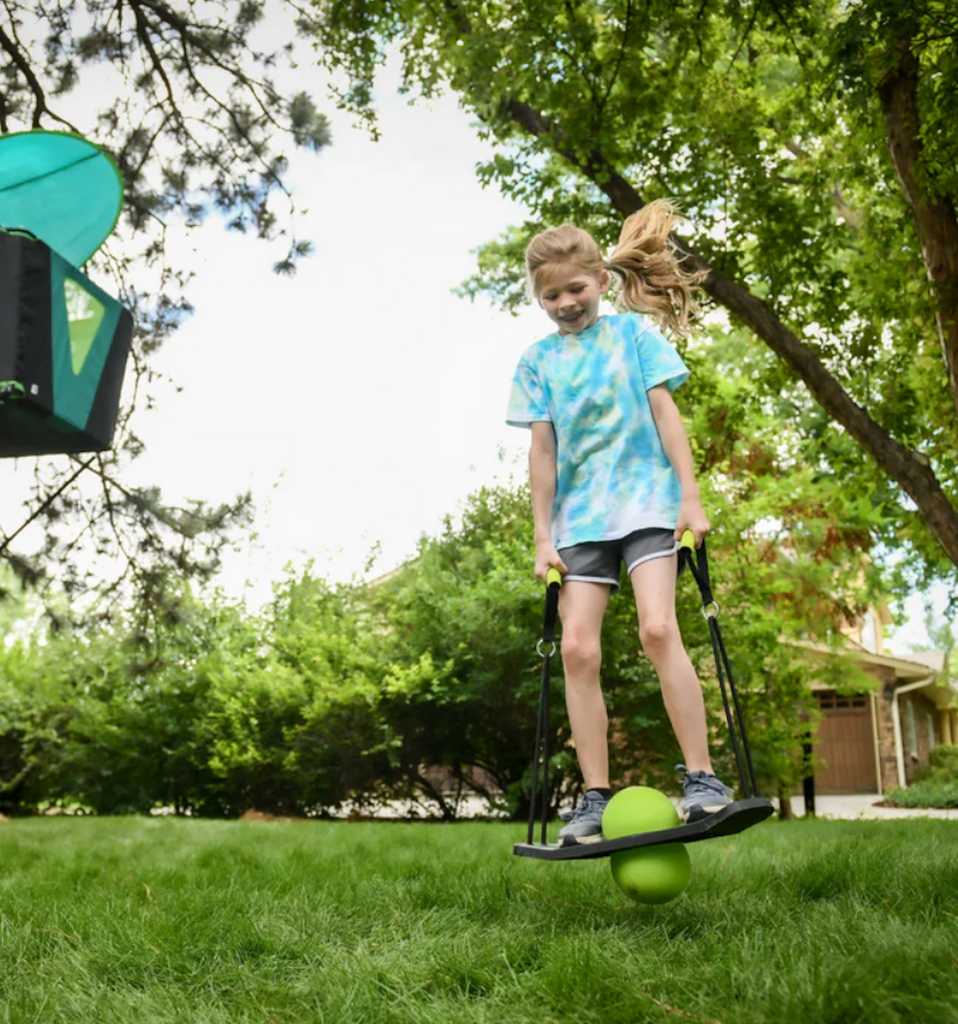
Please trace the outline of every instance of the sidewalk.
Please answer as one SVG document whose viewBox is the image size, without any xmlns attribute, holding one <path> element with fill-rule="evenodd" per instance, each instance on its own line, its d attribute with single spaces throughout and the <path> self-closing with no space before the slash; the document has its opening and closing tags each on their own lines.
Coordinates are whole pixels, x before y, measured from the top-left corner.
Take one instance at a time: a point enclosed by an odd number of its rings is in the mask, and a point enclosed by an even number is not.
<svg viewBox="0 0 958 1024">
<path fill-rule="evenodd" d="M 958 820 L 958 808 L 950 809 L 919 809 L 874 806 L 882 797 L 876 794 L 851 794 L 849 795 L 815 795 L 816 817 L 820 818 L 840 820 L 889 820 L 907 818 L 922 817 Z M 792 796 L 792 808 L 796 817 L 804 816 L 805 810 L 803 796 Z M 774 805 L 778 806 L 778 800 L 773 800 Z"/>
<path fill-rule="evenodd" d="M 958 821 L 958 808 L 944 810 L 879 807 L 873 806 L 883 798 L 876 794 L 852 794 L 848 795 L 816 795 L 816 817 L 820 819 L 845 820 L 890 820 L 921 817 L 949 819 Z M 463 819 L 475 816 L 484 817 L 488 812 L 486 802 L 476 797 L 465 797 L 460 804 L 459 815 Z M 411 815 L 415 816 L 416 809 L 415 805 L 394 804 L 376 809 L 374 816 L 378 818 L 404 818 Z M 792 796 L 792 807 L 795 817 L 803 817 L 805 812 L 804 798 L 800 795 Z M 772 803 L 778 808 L 778 800 L 773 798 Z M 679 804 L 679 797 L 673 797 L 673 802 Z"/>
</svg>

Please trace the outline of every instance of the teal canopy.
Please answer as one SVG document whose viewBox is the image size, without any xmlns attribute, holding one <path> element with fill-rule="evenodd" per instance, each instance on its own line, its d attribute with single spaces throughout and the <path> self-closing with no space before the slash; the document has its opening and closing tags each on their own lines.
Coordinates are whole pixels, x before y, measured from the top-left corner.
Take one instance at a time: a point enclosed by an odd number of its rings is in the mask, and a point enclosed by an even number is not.
<svg viewBox="0 0 958 1024">
<path fill-rule="evenodd" d="M 95 253 L 111 233 L 118 219 L 123 199 L 123 185 L 117 166 L 109 155 L 92 143 L 75 134 L 37 130 L 0 136 L 0 230 L 26 229 L 37 236 L 74 266 L 80 267 Z"/>
</svg>

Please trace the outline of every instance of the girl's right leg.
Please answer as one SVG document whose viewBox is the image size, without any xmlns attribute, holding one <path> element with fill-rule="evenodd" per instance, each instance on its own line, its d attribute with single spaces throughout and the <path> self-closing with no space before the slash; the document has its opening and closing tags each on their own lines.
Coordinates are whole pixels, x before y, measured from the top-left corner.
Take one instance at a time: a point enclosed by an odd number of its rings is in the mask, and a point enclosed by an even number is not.
<svg viewBox="0 0 958 1024">
<path fill-rule="evenodd" d="M 564 666 L 567 708 L 577 756 L 586 789 L 609 789 L 608 718 L 600 683 L 601 655 L 601 629 L 610 594 L 610 586 L 606 584 L 569 580 L 560 588 L 559 613 L 562 625 L 561 653 Z"/>
</svg>

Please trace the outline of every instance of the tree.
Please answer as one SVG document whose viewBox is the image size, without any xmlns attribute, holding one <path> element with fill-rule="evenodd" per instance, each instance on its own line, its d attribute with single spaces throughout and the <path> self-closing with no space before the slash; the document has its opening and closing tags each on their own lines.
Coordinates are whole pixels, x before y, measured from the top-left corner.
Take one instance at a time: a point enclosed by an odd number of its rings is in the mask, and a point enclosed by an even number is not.
<svg viewBox="0 0 958 1024">
<path fill-rule="evenodd" d="M 100 814 L 147 813 L 160 806 L 181 814 L 234 817 L 251 808 L 281 814 L 322 814 L 349 801 L 364 804 L 380 799 L 389 783 L 388 755 L 377 711 L 382 680 L 388 671 L 368 630 L 369 611 L 360 617 L 347 588 L 338 592 L 307 572 L 280 585 L 269 615 L 257 616 L 219 596 L 201 601 L 185 585 L 166 595 L 162 610 L 153 602 L 134 601 L 112 619 L 82 628 L 40 629 L 10 645 L 0 644 L 0 810 L 26 814 L 46 805 L 68 803 Z"/>
<path fill-rule="evenodd" d="M 956 595 L 953 593 L 949 608 L 940 616 L 936 615 L 933 609 L 926 606 L 924 622 L 930 645 L 927 649 L 941 651 L 944 656 L 944 673 L 946 681 L 949 677 L 953 679 L 958 678 L 958 619 L 953 617 L 954 613 L 949 611 L 954 608 L 954 599 Z M 915 650 L 926 650 L 922 645 Z"/>
<path fill-rule="evenodd" d="M 278 586 L 268 615 L 268 634 L 277 665 L 298 678 L 301 697 L 294 716 L 289 719 L 283 735 L 283 764 L 296 781 L 301 806 L 324 813 L 350 802 L 354 807 L 374 805 L 395 795 L 395 735 L 383 713 L 384 692 L 390 667 L 381 639 L 381 626 L 369 607 L 362 587 L 344 585 L 335 587 L 314 575 L 309 565 L 298 576 L 291 575 Z"/>
<path fill-rule="evenodd" d="M 284 242 L 275 270 L 289 275 L 310 244 L 294 236 L 293 200 L 285 183 L 287 145 L 319 151 L 330 143 L 329 124 L 306 92 L 284 97 L 271 79 L 272 68 L 291 57 L 295 23 L 291 18 L 289 42 L 277 48 L 260 48 L 257 33 L 265 16 L 266 0 L 247 0 L 226 6 L 200 0 L 181 9 L 158 0 L 81 3 L 77 0 L 4 1 L 0 9 L 0 133 L 41 127 L 85 133 L 115 156 L 127 194 L 118 242 L 94 260 L 93 275 L 108 280 L 135 318 L 132 400 L 121 416 L 115 451 L 86 459 L 38 461 L 31 493 L 24 495 L 24 520 L 47 526 L 43 541 L 26 550 L 11 546 L 20 527 L 0 533 L 0 554 L 24 580 L 35 583 L 55 576 L 74 594 L 93 585 L 111 593 L 129 579 L 145 594 L 160 594 L 165 574 L 210 578 L 231 529 L 249 522 L 249 495 L 212 508 L 201 502 L 170 508 L 156 488 L 134 488 L 123 482 L 123 467 L 143 450 L 129 417 L 152 380 L 150 358 L 189 312 L 187 272 L 166 261 L 166 236 L 171 223 L 198 224 L 215 210 L 233 229 Z M 93 76 L 107 76 L 112 100 L 86 106 L 81 120 L 67 112 L 71 94 L 96 95 Z M 96 573 L 84 572 L 76 554 L 82 548 L 99 559 Z M 285 220 L 276 211 L 277 198 L 287 205 Z"/>
<path fill-rule="evenodd" d="M 322 61 L 350 78 L 340 101 L 375 126 L 372 81 L 389 48 L 400 49 L 406 91 L 426 97 L 450 88 L 475 117 L 493 152 L 478 174 L 529 207 L 529 220 L 479 251 L 479 271 L 464 293 L 487 293 L 507 307 L 522 301 L 520 258 L 526 239 L 543 226 L 574 219 L 611 244 L 623 217 L 657 196 L 675 196 L 692 221 L 691 237 L 674 236 L 687 269 L 708 271 L 704 287 L 715 307 L 774 352 L 779 362 L 760 382 L 770 403 L 786 394 L 819 452 L 819 471 L 867 493 L 892 494 L 898 511 L 881 536 L 893 545 L 908 541 L 923 557 L 930 574 L 958 561 L 958 458 L 956 353 L 958 349 L 958 180 L 955 175 L 958 19 L 952 6 L 936 0 L 886 0 L 728 3 L 723 0 L 522 0 L 444 0 L 330 0 L 316 3 L 314 27 Z"/>
<path fill-rule="evenodd" d="M 38 629 L 10 646 L 0 645 L 0 804 L 6 811 L 27 812 L 47 804 L 76 803 L 96 813 L 147 813 L 155 806 L 172 807 L 177 813 L 228 814 L 242 801 L 241 788 L 217 771 L 216 748 L 205 727 L 222 719 L 226 703 L 216 685 L 224 678 L 242 671 L 252 676 L 263 664 L 258 623 L 236 607 L 218 601 L 205 605 L 193 599 L 185 587 L 176 595 L 168 594 L 161 614 L 155 603 L 128 610 L 81 630 L 68 627 Z"/>
</svg>

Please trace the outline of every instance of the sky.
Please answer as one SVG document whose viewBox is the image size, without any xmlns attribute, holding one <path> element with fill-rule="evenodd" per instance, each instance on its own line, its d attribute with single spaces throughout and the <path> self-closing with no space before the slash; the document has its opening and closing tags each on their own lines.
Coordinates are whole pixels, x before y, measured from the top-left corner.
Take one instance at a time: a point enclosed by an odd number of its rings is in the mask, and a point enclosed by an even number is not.
<svg viewBox="0 0 958 1024">
<path fill-rule="evenodd" d="M 176 384 L 156 386 L 156 408 L 138 412 L 133 427 L 146 444 L 146 454 L 131 467 L 130 482 L 159 485 L 170 502 L 197 497 L 216 504 L 250 488 L 257 508 L 254 531 L 227 554 L 220 583 L 229 594 L 244 595 L 253 607 L 266 600 L 287 564 L 299 567 L 312 558 L 319 572 L 336 581 L 361 573 L 375 544 L 381 549 L 372 573 L 385 572 L 413 555 L 419 536 L 435 532 L 475 488 L 525 472 L 526 433 L 504 425 L 504 412 L 513 370 L 524 347 L 550 332 L 546 316 L 533 305 L 516 317 L 455 296 L 451 290 L 475 271 L 474 249 L 524 217 L 523 208 L 477 182 L 475 167 L 489 152 L 452 96 L 413 106 L 397 93 L 397 67 L 390 63 L 376 85 L 382 138 L 377 143 L 325 100 L 325 76 L 303 61 L 289 90 L 310 90 L 332 121 L 333 144 L 318 154 L 292 153 L 288 180 L 300 209 L 296 233 L 314 242 L 314 253 L 291 279 L 270 272 L 284 247 L 228 232 L 215 216 L 199 231 L 171 230 L 172 256 L 197 274 L 187 294 L 196 311 L 156 356 L 154 366 Z M 914 621 L 893 646 L 922 642 L 920 599 L 908 609 Z M 13 476 L 5 471 L 3 489 L 27 482 L 27 466 Z M 116 85 L 94 76 L 84 88 L 108 90 Z"/>
<path fill-rule="evenodd" d="M 339 580 L 361 571 L 374 544 L 382 546 L 377 569 L 385 572 L 413 554 L 420 534 L 433 532 L 478 485 L 508 476 L 527 444 L 525 434 L 504 425 L 504 411 L 514 366 L 524 347 L 549 331 L 544 314 L 532 309 L 517 318 L 451 294 L 474 269 L 473 249 L 523 217 L 523 210 L 476 182 L 474 167 L 485 153 L 466 116 L 451 99 L 412 108 L 398 95 L 388 73 L 379 92 L 382 139 L 377 143 L 332 110 L 333 145 L 319 154 L 296 154 L 288 181 L 306 215 L 298 218 L 297 233 L 312 240 L 316 249 L 292 279 L 272 275 L 270 265 L 283 249 L 209 225 L 191 236 L 182 257 L 197 268 L 189 296 L 197 311 L 162 351 L 156 365 L 184 390 L 165 390 L 154 412 L 138 417 L 136 427 L 148 446 L 133 475 L 143 482 L 162 480 L 167 497 L 201 496 L 218 501 L 250 487 L 258 505 L 257 538 L 225 567 L 225 586 L 278 578 L 284 562 L 314 558 L 322 571 Z"/>
</svg>

